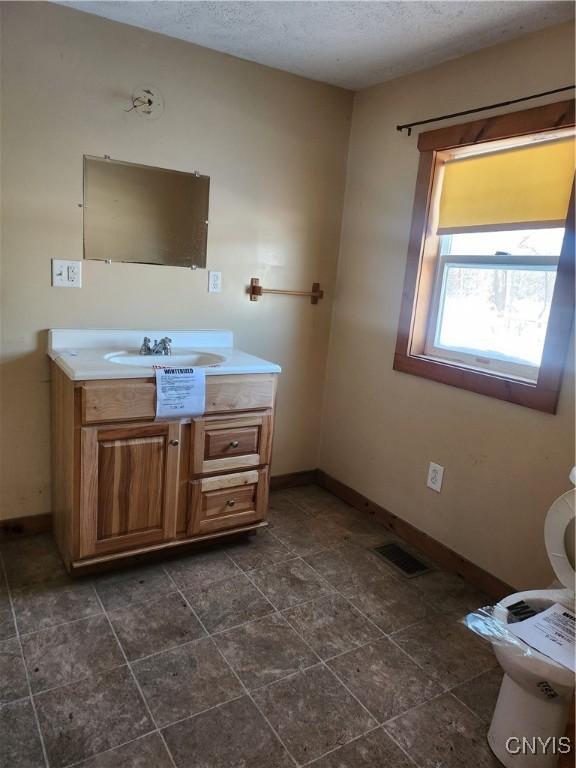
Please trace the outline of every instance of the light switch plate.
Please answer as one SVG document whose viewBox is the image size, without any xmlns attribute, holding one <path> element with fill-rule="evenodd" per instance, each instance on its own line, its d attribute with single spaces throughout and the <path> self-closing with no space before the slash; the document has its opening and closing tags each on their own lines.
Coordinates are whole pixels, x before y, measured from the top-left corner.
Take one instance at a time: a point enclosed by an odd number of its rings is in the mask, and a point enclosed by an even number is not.
<svg viewBox="0 0 576 768">
<path fill-rule="evenodd" d="M 220 293 L 222 289 L 222 273 L 218 271 L 208 271 L 208 291 L 215 293 Z"/>
<path fill-rule="evenodd" d="M 52 259 L 52 287 L 65 287 L 80 288 L 82 284 L 82 262 L 65 260 Z"/>
<path fill-rule="evenodd" d="M 441 492 L 442 485 L 443 479 L 444 467 L 430 461 L 429 465 L 427 481 L 427 487 L 439 493 Z"/>
</svg>

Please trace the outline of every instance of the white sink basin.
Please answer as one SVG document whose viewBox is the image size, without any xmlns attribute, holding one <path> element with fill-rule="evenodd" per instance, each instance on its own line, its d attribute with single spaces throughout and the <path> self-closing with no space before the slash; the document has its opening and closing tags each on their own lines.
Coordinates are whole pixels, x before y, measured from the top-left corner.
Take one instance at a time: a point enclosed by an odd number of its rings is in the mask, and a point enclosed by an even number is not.
<svg viewBox="0 0 576 768">
<path fill-rule="evenodd" d="M 141 355 L 137 352 L 129 351 L 123 351 L 106 354 L 105 357 L 108 361 L 116 364 L 141 367 L 151 367 L 155 365 L 161 365 L 167 367 L 190 366 L 203 367 L 220 364 L 226 359 L 219 355 L 204 352 L 188 351 L 176 352 L 171 355 Z"/>
</svg>

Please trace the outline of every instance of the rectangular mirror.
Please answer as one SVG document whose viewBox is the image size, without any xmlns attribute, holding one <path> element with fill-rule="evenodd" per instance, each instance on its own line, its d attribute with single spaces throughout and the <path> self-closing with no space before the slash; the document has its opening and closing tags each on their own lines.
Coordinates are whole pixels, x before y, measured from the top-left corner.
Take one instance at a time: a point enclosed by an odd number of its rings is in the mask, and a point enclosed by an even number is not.
<svg viewBox="0 0 576 768">
<path fill-rule="evenodd" d="M 206 264 L 209 196 L 210 180 L 208 176 L 94 157 L 84 156 L 84 258 L 88 259 L 204 268 Z"/>
</svg>

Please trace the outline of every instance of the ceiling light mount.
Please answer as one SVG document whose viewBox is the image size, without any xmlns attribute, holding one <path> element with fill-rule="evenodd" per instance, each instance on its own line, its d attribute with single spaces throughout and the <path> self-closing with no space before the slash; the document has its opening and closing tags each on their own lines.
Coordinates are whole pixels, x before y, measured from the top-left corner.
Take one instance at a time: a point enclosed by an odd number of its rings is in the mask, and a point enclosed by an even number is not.
<svg viewBox="0 0 576 768">
<path fill-rule="evenodd" d="M 136 88 L 132 94 L 130 107 L 124 109 L 125 112 L 134 112 L 144 118 L 150 120 L 155 120 L 162 116 L 165 107 L 163 95 L 158 88 L 154 86 L 144 85 Z"/>
</svg>

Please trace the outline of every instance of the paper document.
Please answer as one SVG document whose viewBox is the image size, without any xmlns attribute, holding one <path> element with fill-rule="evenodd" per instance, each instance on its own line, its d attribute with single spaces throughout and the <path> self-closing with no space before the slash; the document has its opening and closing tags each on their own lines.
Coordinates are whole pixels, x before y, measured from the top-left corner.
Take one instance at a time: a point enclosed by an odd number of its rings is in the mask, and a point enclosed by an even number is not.
<svg viewBox="0 0 576 768">
<path fill-rule="evenodd" d="M 559 604 L 554 604 L 549 608 L 533 617 L 517 623 L 509 624 L 508 629 L 515 635 L 532 647 L 571 670 L 576 671 L 575 651 L 576 614 L 571 610 Z"/>
<path fill-rule="evenodd" d="M 156 367 L 156 419 L 166 419 L 183 418 L 203 414 L 205 410 L 205 370 L 201 368 Z"/>
</svg>

